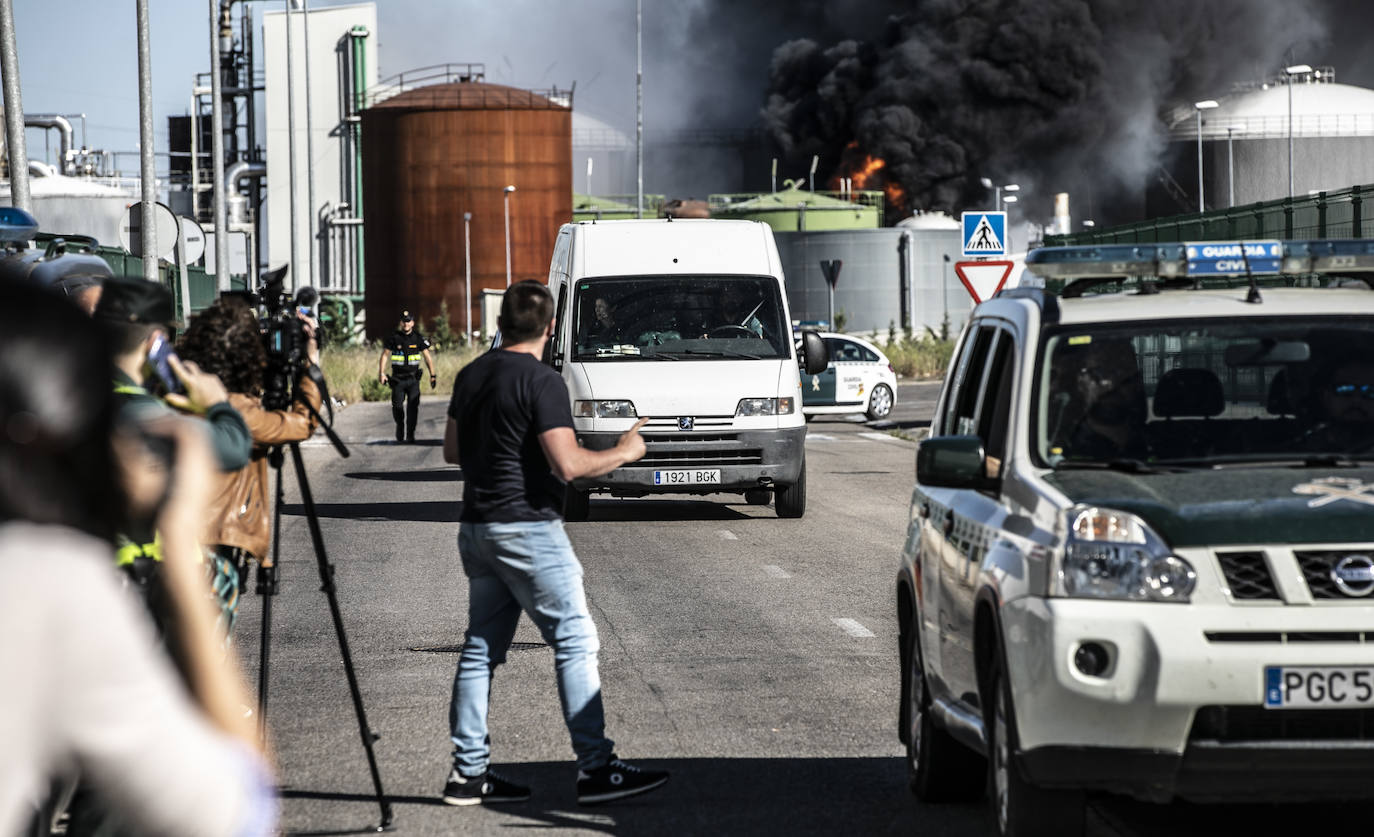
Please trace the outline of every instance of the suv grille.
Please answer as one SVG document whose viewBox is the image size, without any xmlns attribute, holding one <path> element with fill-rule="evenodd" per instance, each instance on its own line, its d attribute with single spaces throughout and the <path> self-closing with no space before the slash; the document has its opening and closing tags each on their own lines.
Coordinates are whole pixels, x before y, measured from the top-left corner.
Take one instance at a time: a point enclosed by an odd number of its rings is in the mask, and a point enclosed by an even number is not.
<svg viewBox="0 0 1374 837">
<path fill-rule="evenodd" d="M 1337 586 L 1332 577 L 1332 568 L 1336 563 L 1353 554 L 1365 554 L 1346 551 L 1300 551 L 1294 553 L 1314 599 L 1331 599 L 1350 600 L 1358 597 L 1345 594 Z"/>
<path fill-rule="evenodd" d="M 1258 552 L 1217 553 L 1220 565 L 1234 599 L 1255 600 L 1278 599 L 1278 593 L 1263 554 Z"/>
<path fill-rule="evenodd" d="M 1190 741 L 1213 741 L 1223 743 L 1235 743 L 1277 741 L 1374 741 L 1374 709 L 1273 710 L 1252 706 L 1204 706 L 1197 711 L 1190 735 Z"/>
</svg>

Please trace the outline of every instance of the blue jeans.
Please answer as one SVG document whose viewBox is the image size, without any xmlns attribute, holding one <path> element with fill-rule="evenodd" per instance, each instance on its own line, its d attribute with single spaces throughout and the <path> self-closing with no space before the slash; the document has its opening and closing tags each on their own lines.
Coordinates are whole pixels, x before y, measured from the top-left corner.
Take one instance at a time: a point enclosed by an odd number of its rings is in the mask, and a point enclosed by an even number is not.
<svg viewBox="0 0 1374 837">
<path fill-rule="evenodd" d="M 606 738 L 597 659 L 600 641 L 588 610 L 582 583 L 583 571 L 568 539 L 561 520 L 511 523 L 461 523 L 458 541 L 464 571 L 469 580 L 469 623 L 454 682 L 450 711 L 450 725 L 456 767 L 463 776 L 477 776 L 486 771 L 491 756 L 487 720 L 491 682 L 495 667 L 504 662 L 522 610 L 527 613 L 553 651 L 560 699 L 579 769 L 591 770 L 605 765 L 613 752 L 613 742 Z"/>
</svg>

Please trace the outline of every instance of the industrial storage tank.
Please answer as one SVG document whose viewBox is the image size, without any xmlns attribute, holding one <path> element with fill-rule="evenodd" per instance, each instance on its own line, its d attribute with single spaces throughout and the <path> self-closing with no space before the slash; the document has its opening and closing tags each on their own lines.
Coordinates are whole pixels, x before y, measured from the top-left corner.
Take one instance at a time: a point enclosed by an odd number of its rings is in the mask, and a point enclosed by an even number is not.
<svg viewBox="0 0 1374 837">
<path fill-rule="evenodd" d="M 380 100 L 362 112 L 367 334 L 373 340 L 393 330 L 400 310 L 409 308 L 426 327 L 446 301 L 453 330 L 460 333 L 466 328 L 464 214 L 470 212 L 471 310 L 474 331 L 479 328 L 481 290 L 506 288 L 508 242 L 510 280 L 546 279 L 558 227 L 571 219 L 571 95 L 564 90 L 546 94 L 482 82 L 479 75 L 471 80 L 417 87 Z"/>
<path fill-rule="evenodd" d="M 1170 129 L 1167 189 L 1157 189 L 1147 197 L 1147 218 L 1197 211 L 1199 204 L 1198 149 L 1199 135 L 1203 145 L 1203 202 L 1209 211 L 1285 198 L 1291 195 L 1300 196 L 1374 182 L 1374 90 L 1337 82 L 1334 68 L 1299 65 L 1264 82 L 1245 84 L 1216 99 L 1178 107 L 1165 118 Z"/>
<path fill-rule="evenodd" d="M 709 197 L 711 215 L 715 218 L 763 221 L 776 232 L 831 230 L 875 229 L 881 226 L 883 193 L 868 191 L 853 192 L 842 197 L 840 192 L 825 193 L 803 190 L 791 180 L 786 180 L 783 190 L 771 193 L 738 195 L 714 194 Z"/>
</svg>

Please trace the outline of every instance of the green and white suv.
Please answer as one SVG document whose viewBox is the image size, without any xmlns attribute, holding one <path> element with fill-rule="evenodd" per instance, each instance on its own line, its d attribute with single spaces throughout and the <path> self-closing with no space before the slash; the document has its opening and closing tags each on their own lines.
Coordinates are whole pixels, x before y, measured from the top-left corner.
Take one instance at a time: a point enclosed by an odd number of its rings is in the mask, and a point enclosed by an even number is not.
<svg viewBox="0 0 1374 837">
<path fill-rule="evenodd" d="M 1374 288 L 1374 240 L 1092 246 L 1037 249 L 1025 263 L 1041 284 L 1063 284 L 1058 294 L 1025 284 L 978 306 L 960 338 L 927 439 L 919 445 L 910 520 L 896 584 L 901 656 L 900 737 L 906 743 L 913 791 L 926 801 L 990 797 L 999 834 L 1063 836 L 1083 832 L 1085 791 L 1109 791 L 1156 801 L 1374 799 Z"/>
</svg>

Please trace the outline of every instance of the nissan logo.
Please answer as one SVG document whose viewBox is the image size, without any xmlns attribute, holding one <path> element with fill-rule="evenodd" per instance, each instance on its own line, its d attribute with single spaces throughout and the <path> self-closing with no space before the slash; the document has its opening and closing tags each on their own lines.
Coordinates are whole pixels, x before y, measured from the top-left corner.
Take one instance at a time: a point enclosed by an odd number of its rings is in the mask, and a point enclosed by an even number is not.
<svg viewBox="0 0 1374 837">
<path fill-rule="evenodd" d="M 694 417 L 680 417 L 678 420 L 678 426 L 680 430 L 687 431 L 693 430 L 694 426 Z"/>
<path fill-rule="evenodd" d="M 1347 596 L 1356 597 L 1364 597 L 1374 592 L 1374 559 L 1367 555 L 1356 554 L 1346 556 L 1335 563 L 1330 572 L 1330 577 L 1338 589 Z"/>
</svg>

